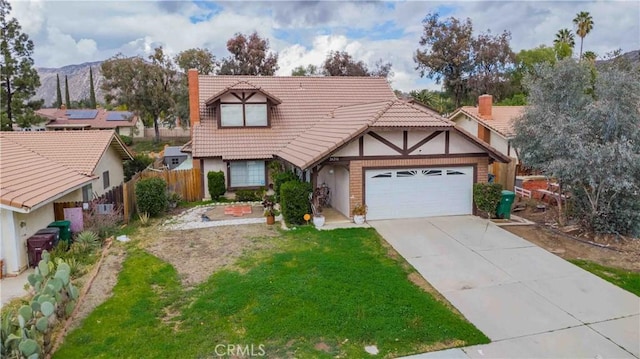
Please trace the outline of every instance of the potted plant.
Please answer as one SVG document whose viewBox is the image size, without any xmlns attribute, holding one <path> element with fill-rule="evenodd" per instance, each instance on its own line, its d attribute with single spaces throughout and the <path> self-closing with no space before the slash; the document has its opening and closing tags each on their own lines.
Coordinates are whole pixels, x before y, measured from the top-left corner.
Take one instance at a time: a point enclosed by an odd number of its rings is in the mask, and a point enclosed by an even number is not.
<svg viewBox="0 0 640 359">
<path fill-rule="evenodd" d="M 275 223 L 275 218 L 279 213 L 279 211 L 274 208 L 275 204 L 275 202 L 273 196 L 266 196 L 263 201 L 262 205 L 264 208 L 264 215 L 266 218 L 268 226 L 269 225 L 271 225 Z"/>
<path fill-rule="evenodd" d="M 358 204 L 353 208 L 352 212 L 353 218 L 355 224 L 362 224 L 365 222 L 365 218 L 367 211 L 367 205 Z"/>
</svg>

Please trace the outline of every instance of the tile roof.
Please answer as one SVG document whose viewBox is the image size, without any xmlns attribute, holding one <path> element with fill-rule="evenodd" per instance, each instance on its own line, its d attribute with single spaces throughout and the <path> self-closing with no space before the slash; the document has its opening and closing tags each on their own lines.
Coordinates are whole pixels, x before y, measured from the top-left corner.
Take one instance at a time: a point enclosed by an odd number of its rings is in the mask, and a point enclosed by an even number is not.
<svg viewBox="0 0 640 359">
<path fill-rule="evenodd" d="M 93 111 L 88 109 L 79 110 L 73 109 L 63 109 L 48 108 L 37 110 L 36 114 L 41 116 L 50 120 L 46 127 L 55 128 L 81 128 L 104 129 L 114 129 L 117 127 L 135 127 L 138 120 L 139 119 L 130 112 L 124 111 L 109 111 L 102 109 L 93 110 L 97 112 L 96 116 L 92 118 L 70 118 L 70 114 L 82 112 L 86 112 Z M 123 118 L 128 114 L 129 119 L 124 119 L 114 120 L 114 118 Z"/>
<path fill-rule="evenodd" d="M 32 209 L 40 204 L 59 197 L 92 181 L 95 177 L 88 175 L 82 174 L 64 165 L 54 161 L 21 144 L 20 141 L 14 141 L 18 136 L 11 135 L 7 136 L 8 132 L 1 132 L 0 137 L 0 202 L 4 205 L 27 211 Z M 32 135 L 28 132 L 21 132 L 18 134 Z"/>
<path fill-rule="evenodd" d="M 261 92 L 277 104 L 281 104 L 281 100 L 277 97 L 264 89 L 257 86 L 245 80 L 241 80 L 232 85 L 225 88 L 221 90 L 217 93 L 212 96 L 205 101 L 206 104 L 210 104 L 214 102 L 229 91 L 236 90 L 234 91 L 251 90 L 256 90 Z"/>
<path fill-rule="evenodd" d="M 468 106 L 464 106 L 454 113 L 450 118 L 455 118 L 461 112 L 475 119 L 494 131 L 507 138 L 511 137 L 515 134 L 514 131 L 513 126 L 515 119 L 521 116 L 524 112 L 525 106 L 499 106 L 493 105 L 491 112 L 491 119 L 486 119 L 479 115 L 478 107 Z"/>
<path fill-rule="evenodd" d="M 301 168 L 307 168 L 370 128 L 453 128 L 454 124 L 429 108 L 397 99 L 386 79 L 371 77 L 269 77 L 239 76 L 207 76 L 199 75 L 199 94 L 200 124 L 192 127 L 193 134 L 191 143 L 184 146 L 183 150 L 191 150 L 194 158 L 215 157 L 227 160 L 269 159 L 278 156 Z M 260 128 L 218 128 L 211 108 L 206 105 L 231 89 L 265 90 L 283 102 L 271 109 L 270 127 Z M 487 148 L 488 152 L 493 153 L 492 149 Z"/>
<path fill-rule="evenodd" d="M 257 159 L 269 159 L 290 141 L 320 121 L 325 120 L 329 112 L 341 106 L 370 103 L 376 101 L 387 101 L 397 99 L 386 79 L 371 77 L 291 77 L 215 76 L 199 75 L 199 99 L 201 124 L 193 127 L 193 138 L 192 149 L 194 157 L 220 157 L 226 160 Z M 262 89 L 268 89 L 269 94 L 283 101 L 271 110 L 271 128 L 232 128 L 218 129 L 211 112 L 205 105 L 206 101 L 242 81 L 249 83 L 253 86 Z"/>
<path fill-rule="evenodd" d="M 170 156 L 170 157 L 181 156 L 187 156 L 187 153 L 181 152 L 181 150 L 183 146 L 166 146 L 164 150 L 164 155 L 165 157 Z"/>
<path fill-rule="evenodd" d="M 118 152 L 123 160 L 133 158 L 114 131 L 94 130 L 84 131 L 52 131 L 30 132 L 2 132 L 0 135 L 3 141 L 10 141 L 30 150 L 35 153 L 50 160 L 63 165 L 81 174 L 92 175 L 94 170 L 103 154 L 110 145 Z M 5 158 L 3 153 L 1 158 Z"/>
<path fill-rule="evenodd" d="M 289 162 L 301 168 L 307 168 L 319 160 L 327 156 L 342 145 L 352 140 L 370 128 L 391 127 L 407 128 L 412 127 L 434 127 L 438 128 L 449 127 L 454 127 L 454 123 L 445 119 L 430 111 L 410 104 L 401 100 L 391 100 L 372 103 L 340 107 L 330 112 L 330 114 L 302 133 L 284 147 L 277 155 Z"/>
</svg>

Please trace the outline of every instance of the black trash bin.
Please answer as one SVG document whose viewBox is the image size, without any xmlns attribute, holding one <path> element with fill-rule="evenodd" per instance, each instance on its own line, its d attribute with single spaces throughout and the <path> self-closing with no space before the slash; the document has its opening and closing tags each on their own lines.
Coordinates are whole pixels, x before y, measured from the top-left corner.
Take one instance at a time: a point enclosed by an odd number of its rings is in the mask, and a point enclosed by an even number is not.
<svg viewBox="0 0 640 359">
<path fill-rule="evenodd" d="M 29 263 L 31 267 L 36 267 L 41 259 L 42 252 L 45 250 L 49 251 L 53 249 L 54 246 L 55 234 L 50 233 L 46 234 L 35 234 L 27 239 L 27 244 Z"/>
<path fill-rule="evenodd" d="M 52 234 L 55 236 L 53 245 L 55 248 L 58 244 L 60 239 L 60 228 L 56 227 L 49 227 L 38 230 L 35 234 L 37 235 L 40 234 Z"/>
</svg>

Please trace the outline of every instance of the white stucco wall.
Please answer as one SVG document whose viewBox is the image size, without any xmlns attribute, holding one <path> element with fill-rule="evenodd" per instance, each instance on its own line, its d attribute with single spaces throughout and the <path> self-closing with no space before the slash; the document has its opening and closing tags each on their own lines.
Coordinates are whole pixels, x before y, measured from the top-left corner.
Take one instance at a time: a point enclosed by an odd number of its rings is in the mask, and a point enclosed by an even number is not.
<svg viewBox="0 0 640 359">
<path fill-rule="evenodd" d="M 349 208 L 350 191 L 349 190 L 349 172 L 347 168 L 343 166 L 334 166 L 334 173 L 333 175 L 335 183 L 332 198 L 332 204 L 333 208 L 347 217 L 350 217 Z"/>
<path fill-rule="evenodd" d="M 479 146 L 475 145 L 466 138 L 454 132 L 451 131 L 449 141 L 449 151 L 451 154 L 470 153 L 475 153 L 484 152 L 485 150 Z"/>
<path fill-rule="evenodd" d="M 260 93 L 256 93 L 252 96 L 245 102 L 250 103 L 263 103 L 267 101 L 267 100 L 266 96 Z M 226 95 L 221 96 L 220 101 L 224 103 L 236 103 L 241 102 L 238 98 L 231 94 L 226 94 Z"/>
<path fill-rule="evenodd" d="M 410 155 L 418 155 L 441 154 L 445 154 L 445 133 L 443 132 L 438 135 L 410 153 Z M 408 146 L 409 148 L 418 143 L 425 138 L 431 135 L 433 132 L 418 132 L 416 133 L 410 133 L 408 140 Z"/>
<path fill-rule="evenodd" d="M 337 157 L 343 157 L 358 156 L 359 154 L 359 140 L 357 139 L 352 141 L 338 151 L 333 154 L 332 156 Z"/>
<path fill-rule="evenodd" d="M 83 201 L 82 193 L 82 189 L 78 189 L 60 198 L 55 200 L 55 202 L 78 202 Z"/>
<path fill-rule="evenodd" d="M 212 198 L 209 194 L 207 177 L 207 173 L 211 171 L 223 171 L 225 175 L 225 184 L 227 181 L 228 175 L 226 163 L 223 162 L 222 159 L 205 159 L 203 162 L 203 166 L 202 170 L 204 175 L 204 193 L 205 199 L 209 200 Z"/>
<path fill-rule="evenodd" d="M 475 136 L 477 136 L 478 130 L 478 124 L 475 120 L 470 119 L 465 115 L 460 115 L 456 116 L 453 120 L 456 124 L 458 126 Z"/>
<path fill-rule="evenodd" d="M 404 147 L 403 146 L 403 137 L 404 139 L 403 131 L 383 131 L 379 132 L 375 131 L 373 132 L 382 137 L 396 146 L 400 148 Z"/>
<path fill-rule="evenodd" d="M 26 214 L 9 211 L 4 209 L 0 210 L 2 219 L 2 251 L 0 255 L 4 260 L 6 264 L 7 273 L 16 274 L 22 271 L 28 266 L 27 246 L 27 239 L 40 229 L 45 228 L 54 220 L 53 204 L 49 203 L 31 212 Z"/>
<path fill-rule="evenodd" d="M 369 135 L 364 135 L 364 150 L 363 152 L 365 156 L 390 156 L 399 155 L 399 153 L 380 141 L 374 138 Z"/>
<path fill-rule="evenodd" d="M 124 179 L 124 176 L 122 160 L 114 148 L 109 147 L 100 160 L 94 171 L 94 175 L 100 177 L 92 182 L 92 189 L 94 193 L 100 196 L 114 187 L 116 187 L 123 183 Z M 109 171 L 109 187 L 104 188 L 102 175 L 105 171 Z M 82 200 L 81 191 L 80 192 L 80 200 Z"/>
</svg>

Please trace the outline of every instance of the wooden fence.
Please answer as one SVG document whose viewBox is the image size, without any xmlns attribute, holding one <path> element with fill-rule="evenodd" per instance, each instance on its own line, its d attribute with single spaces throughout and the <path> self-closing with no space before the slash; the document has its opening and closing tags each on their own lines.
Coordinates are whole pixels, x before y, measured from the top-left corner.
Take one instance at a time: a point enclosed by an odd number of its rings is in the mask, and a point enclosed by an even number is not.
<svg viewBox="0 0 640 359">
<path fill-rule="evenodd" d="M 124 192 L 123 194 L 124 184 L 113 188 L 99 197 L 93 199 L 89 204 L 89 209 L 98 204 L 113 204 L 113 208 L 119 211 L 122 211 L 124 204 Z M 72 208 L 83 207 L 83 201 L 77 202 L 54 202 L 54 218 L 56 221 L 60 220 L 64 220 L 64 208 Z"/>
<path fill-rule="evenodd" d="M 135 212 L 136 213 L 135 185 L 139 180 L 148 178 L 157 177 L 164 179 L 167 183 L 167 187 L 168 191 L 177 193 L 185 201 L 198 201 L 202 199 L 202 179 L 200 169 L 194 168 L 195 169 L 177 171 L 173 170 L 159 170 L 147 169 L 137 174 L 129 181 L 123 184 L 123 189 L 124 203 L 123 207 L 124 213 L 124 219 L 127 223 Z"/>
<path fill-rule="evenodd" d="M 162 128 L 159 129 L 159 133 L 161 138 L 187 138 L 191 136 L 189 128 L 176 127 L 172 129 Z M 155 128 L 144 128 L 144 137 L 149 138 L 155 138 Z"/>
<path fill-rule="evenodd" d="M 494 183 L 498 183 L 502 185 L 504 189 L 512 191 L 514 190 L 516 171 L 516 167 L 515 160 L 512 160 L 509 164 L 494 162 L 490 167 L 490 172 L 495 175 Z"/>
</svg>

